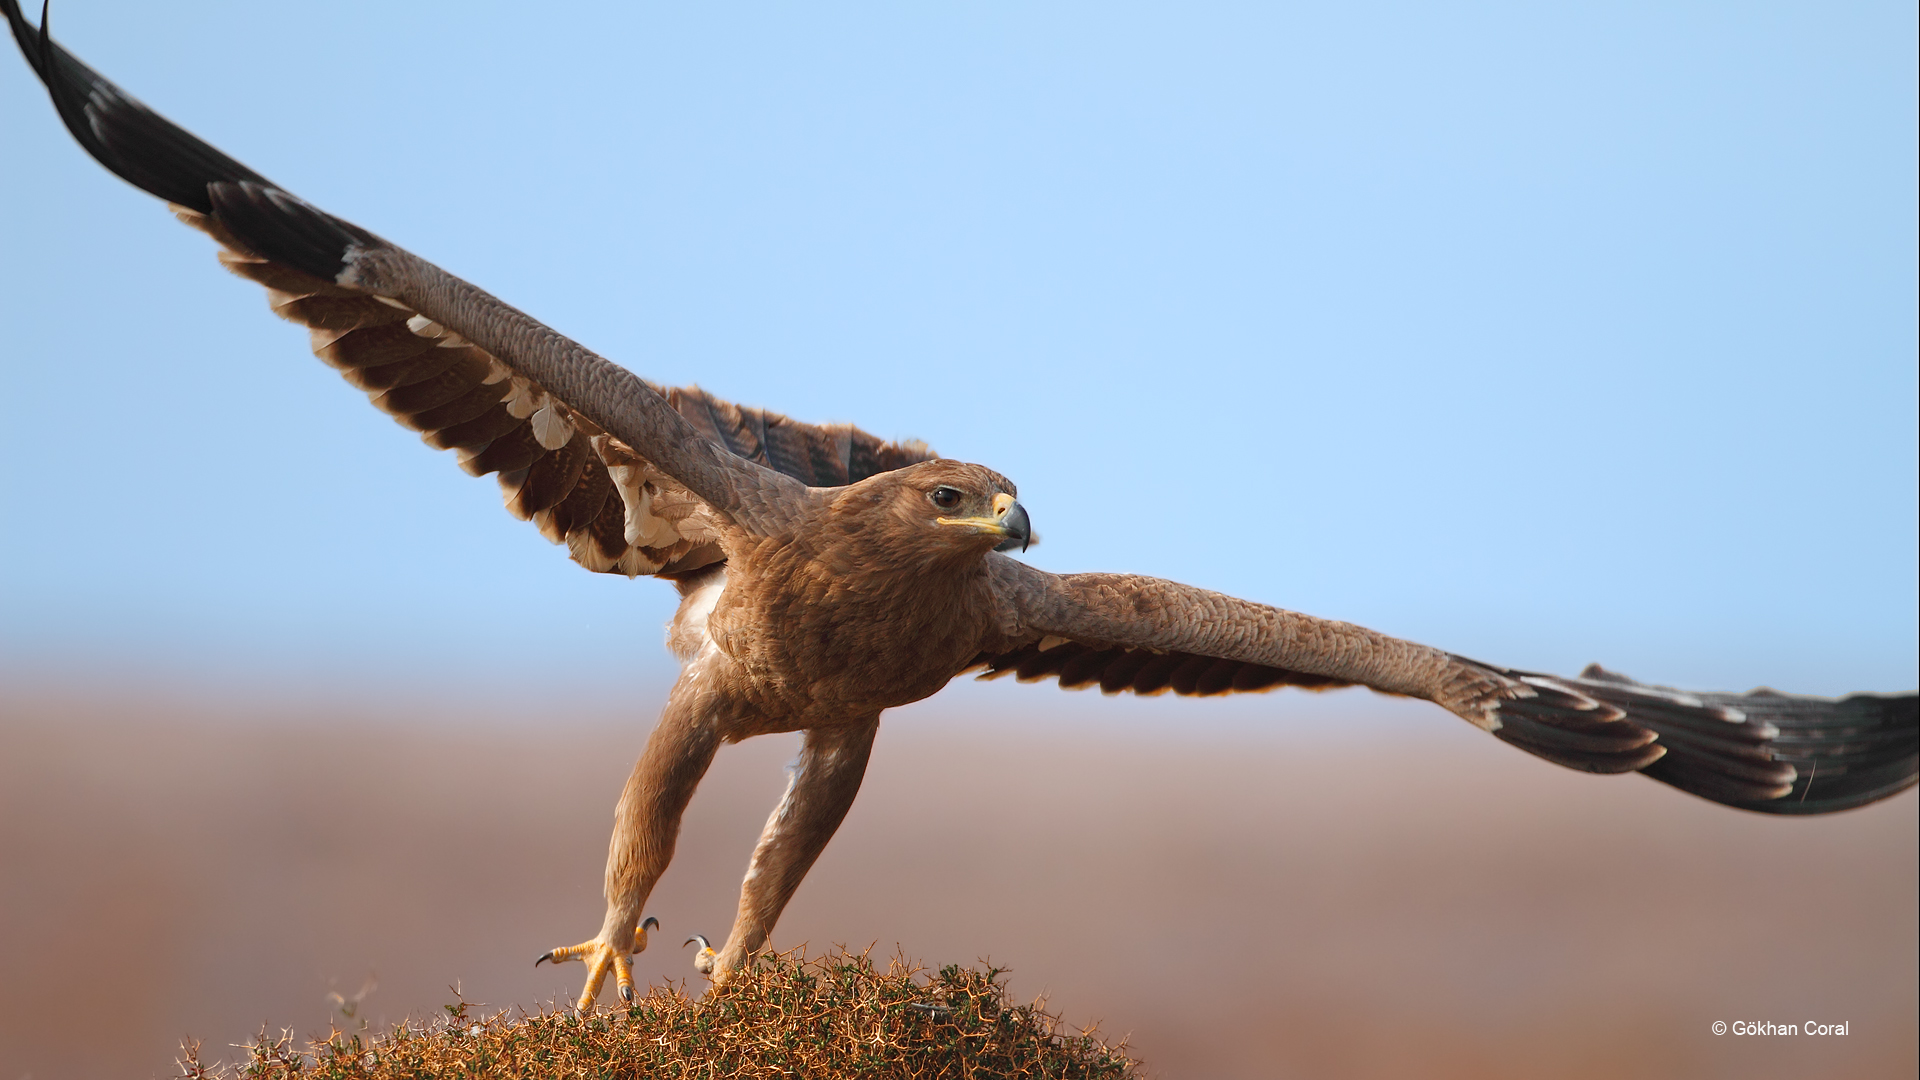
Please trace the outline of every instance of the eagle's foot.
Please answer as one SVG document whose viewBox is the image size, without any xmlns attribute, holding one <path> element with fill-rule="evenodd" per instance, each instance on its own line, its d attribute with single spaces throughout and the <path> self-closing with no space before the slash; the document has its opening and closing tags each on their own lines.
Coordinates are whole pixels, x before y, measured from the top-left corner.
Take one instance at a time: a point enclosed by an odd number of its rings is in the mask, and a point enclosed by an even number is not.
<svg viewBox="0 0 1920 1080">
<path fill-rule="evenodd" d="M 697 971 L 710 977 L 715 977 L 717 952 L 703 935 L 696 934 L 683 943 L 683 947 L 698 942 L 700 948 L 696 954 L 693 963 Z"/>
<path fill-rule="evenodd" d="M 592 1007 L 609 971 L 615 974 L 619 996 L 623 1002 L 632 1003 L 635 995 L 630 954 L 645 951 L 648 928 L 659 929 L 659 922 L 648 916 L 636 930 L 631 948 L 621 949 L 598 938 L 580 944 L 553 949 L 536 959 L 536 967 L 545 962 L 561 963 L 579 959 L 588 965 L 587 978 L 576 1008 L 583 1013 Z"/>
</svg>

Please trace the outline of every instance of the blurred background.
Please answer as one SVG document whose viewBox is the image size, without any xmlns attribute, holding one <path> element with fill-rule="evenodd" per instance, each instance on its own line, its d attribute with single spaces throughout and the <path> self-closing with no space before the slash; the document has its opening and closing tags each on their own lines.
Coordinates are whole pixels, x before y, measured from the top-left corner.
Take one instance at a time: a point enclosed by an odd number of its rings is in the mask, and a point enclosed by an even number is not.
<svg viewBox="0 0 1920 1080">
<path fill-rule="evenodd" d="M 1916 671 L 1916 14 L 1912 5 L 1271 5 L 768 9 L 658 6 L 66 1 L 51 13 L 57 38 L 142 100 L 303 197 L 406 245 L 652 379 L 931 445 L 1011 475 L 1043 536 L 1037 566 L 1153 573 L 1383 630 L 1507 665 L 1571 673 L 1592 660 L 1660 684 L 1832 694 L 1914 687 Z M 323 1032 L 328 1001 L 378 974 L 363 1015 L 425 1014 L 462 990 L 499 1008 L 564 996 L 580 969 L 530 969 L 531 956 L 593 930 L 610 806 L 674 673 L 660 640 L 672 590 L 583 572 L 498 508 L 498 495 L 368 406 L 156 203 L 92 164 L 64 132 L 24 63 L 0 60 L 0 320 L 11 411 L 0 435 L 0 826 L 0 1078 L 163 1074 L 179 1036 L 235 1043 L 265 1024 Z M 1125 1034 L 1162 1075 L 1910 1075 L 1916 1066 L 1916 796 L 1823 821 L 1778 821 L 1716 808 L 1639 778 L 1585 778 L 1532 760 L 1428 709 L 1358 694 L 1139 702 L 998 683 L 960 686 L 888 719 L 862 801 L 781 924 L 775 944 L 875 943 L 936 964 L 990 956 L 1074 1021 Z M 655 903 L 668 944 L 643 956 L 654 978 L 693 978 L 677 940 L 726 932 L 739 874 L 793 743 L 769 738 L 723 753 Z M 1711 1021 L 1851 1019 L 1845 1039 L 1713 1038 Z"/>
<path fill-rule="evenodd" d="M 1100 697 L 997 683 L 901 710 L 885 723 L 860 800 L 775 930 L 776 947 L 845 945 L 934 964 L 995 962 L 1021 1002 L 1041 995 L 1069 1023 L 1124 1038 L 1157 1077 L 1751 1078 L 1908 1076 L 1916 1065 L 1916 887 L 1920 841 L 1913 794 L 1835 817 L 1784 820 L 1717 807 L 1640 777 L 1596 777 L 1551 767 L 1444 716 L 1344 708 L 1302 695 L 1263 697 L 1112 728 Z M 11 697 L 0 725 L 0 1055 L 8 1080 L 164 1076 L 181 1037 L 201 1038 L 211 1059 L 265 1028 L 305 1036 L 434 1015 L 458 993 L 493 1010 L 562 1006 L 578 993 L 581 965 L 532 967 L 539 953 L 597 931 L 610 808 L 645 725 L 627 710 L 496 709 L 439 701 L 367 707 L 337 700 L 72 693 Z M 779 791 L 795 741 L 771 736 L 726 749 L 690 809 L 675 860 L 647 907 L 664 925 L 635 964 L 641 982 L 704 989 L 682 940 L 727 933 L 747 855 Z M 1848 1023 L 1847 1036 L 1714 1036 L 1712 1022 Z M 326 995 L 352 996 L 376 984 L 346 1019 Z"/>
</svg>

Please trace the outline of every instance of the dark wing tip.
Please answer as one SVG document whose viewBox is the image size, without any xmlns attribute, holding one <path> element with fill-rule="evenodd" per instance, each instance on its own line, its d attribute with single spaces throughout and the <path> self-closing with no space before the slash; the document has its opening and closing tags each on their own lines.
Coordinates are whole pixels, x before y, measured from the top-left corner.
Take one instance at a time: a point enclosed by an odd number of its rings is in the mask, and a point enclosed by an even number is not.
<svg viewBox="0 0 1920 1080">
<path fill-rule="evenodd" d="M 1858 694 L 1839 699 L 1791 695 L 1763 688 L 1747 694 L 1697 693 L 1644 684 L 1595 664 L 1572 680 L 1495 668 L 1530 685 L 1537 695 L 1499 702 L 1497 737 L 1559 764 L 1592 772 L 1634 771 L 1722 805 L 1771 814 L 1810 815 L 1847 810 L 1893 796 L 1920 781 L 1920 699 L 1914 694 Z"/>
<path fill-rule="evenodd" d="M 15 41 L 45 86 L 58 113 L 75 140 L 105 168 L 144 191 L 175 204 L 218 217 L 231 233 L 259 254 L 331 282 L 343 268 L 349 245 L 374 246 L 380 242 L 371 234 L 314 208 L 155 112 L 79 60 L 50 37 L 45 7 L 37 29 L 26 21 L 17 0 L 0 0 Z"/>
<path fill-rule="evenodd" d="M 332 281 L 346 268 L 349 249 L 381 247 L 383 242 L 371 233 L 327 213 L 264 181 L 212 182 L 207 187 L 214 215 L 258 254 L 293 267 L 323 280 Z"/>
<path fill-rule="evenodd" d="M 1724 798 L 1715 800 L 1744 809 L 1779 815 L 1811 815 L 1850 810 L 1896 795 L 1920 782 L 1920 698 L 1913 694 L 1893 695 L 1858 694 L 1837 700 L 1800 697 L 1776 693 L 1760 695 L 1711 695 L 1711 700 L 1742 709 L 1750 722 L 1758 720 L 1779 729 L 1767 747 L 1775 761 L 1793 766 L 1796 774 L 1790 791 L 1773 799 Z M 1669 777 L 1657 766 L 1646 771 L 1657 779 L 1685 787 L 1681 777 Z"/>
<path fill-rule="evenodd" d="M 1736 808 L 1781 815 L 1813 815 L 1853 809 L 1897 794 L 1920 781 L 1920 699 L 1913 694 L 1858 694 L 1839 699 L 1798 696 L 1765 690 L 1748 694 L 1694 693 L 1641 684 L 1593 665 L 1573 681 L 1519 674 L 1543 696 L 1501 703 L 1499 713 L 1506 726 L 1495 734 L 1551 760 L 1592 771 L 1637 771 L 1695 795 Z M 1624 720 L 1616 727 L 1657 733 L 1657 740 L 1644 748 L 1654 756 L 1636 763 L 1581 736 L 1578 713 L 1555 708 L 1553 700 L 1570 694 L 1610 707 Z"/>
<path fill-rule="evenodd" d="M 1532 695 L 1501 700 L 1495 709 L 1501 726 L 1493 733 L 1502 740 L 1554 763 L 1587 772 L 1614 773 L 1642 770 L 1660 760 L 1668 750 L 1658 742 L 1658 732 L 1629 718 L 1628 712 L 1554 680 L 1530 677 L 1523 680 L 1534 690 Z"/>
<path fill-rule="evenodd" d="M 46 87 L 60 117 L 77 141 L 107 169 L 150 194 L 204 213 L 213 211 L 206 185 L 217 181 L 269 183 L 262 177 L 157 114 L 72 55 L 50 37 L 45 6 L 40 28 L 28 24 L 16 0 L 0 0 L 17 45 Z"/>
</svg>

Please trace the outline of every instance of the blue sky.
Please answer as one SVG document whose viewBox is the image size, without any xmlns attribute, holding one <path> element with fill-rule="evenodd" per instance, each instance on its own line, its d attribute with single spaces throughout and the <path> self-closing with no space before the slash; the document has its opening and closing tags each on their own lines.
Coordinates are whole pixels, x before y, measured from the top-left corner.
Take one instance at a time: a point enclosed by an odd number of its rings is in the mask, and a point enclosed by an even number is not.
<svg viewBox="0 0 1920 1080">
<path fill-rule="evenodd" d="M 55 36 L 145 102 L 303 197 L 440 263 L 644 375 L 813 420 L 847 420 L 994 467 L 1015 479 L 1045 543 L 1027 556 L 1045 569 L 1147 572 L 1369 626 L 1502 664 L 1570 673 L 1593 659 L 1653 682 L 1825 693 L 1913 687 L 1916 676 L 1916 24 L 1913 4 L 1527 5 L 690 5 L 312 4 L 61 0 Z M 371 408 L 159 205 L 90 162 L 68 138 L 23 62 L 0 59 L 0 319 L 11 416 L 0 428 L 0 672 L 100 681 L 165 671 L 184 679 L 528 690 L 561 671 L 573 685 L 611 691 L 672 676 L 659 631 L 673 604 L 668 586 L 587 574 L 499 507 L 498 494 Z"/>
</svg>

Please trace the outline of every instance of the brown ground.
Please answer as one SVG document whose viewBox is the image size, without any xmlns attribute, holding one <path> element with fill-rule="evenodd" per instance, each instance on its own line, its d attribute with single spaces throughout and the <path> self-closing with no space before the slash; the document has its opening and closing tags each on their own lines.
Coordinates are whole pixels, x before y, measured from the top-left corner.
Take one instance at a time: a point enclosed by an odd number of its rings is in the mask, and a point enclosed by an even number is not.
<svg viewBox="0 0 1920 1080">
<path fill-rule="evenodd" d="M 862 799 L 775 933 L 776 945 L 876 942 L 932 964 L 985 957 L 1013 966 L 1016 995 L 1046 994 L 1067 1019 L 1125 1035 L 1158 1076 L 1622 1077 L 1911 1076 L 1919 1063 L 1920 821 L 1915 794 L 1833 819 L 1781 820 L 1717 808 L 1637 777 L 1594 779 L 1544 765 L 1445 718 L 1376 699 L 1258 698 L 1272 724 L 1214 723 L 1216 703 L 1138 703 L 1104 723 L 1098 698 L 998 685 L 903 711 L 885 725 Z M 580 967 L 532 969 L 539 951 L 589 936 L 600 920 L 599 878 L 612 802 L 661 694 L 646 687 L 635 718 L 561 721 L 536 708 L 371 708 L 167 692 L 85 696 L 11 686 L 0 704 L 0 1080 L 164 1076 L 180 1035 L 233 1044 L 265 1024 L 324 1032 L 329 988 L 350 994 L 377 972 L 363 1015 L 374 1021 L 435 1010 L 458 982 L 469 1000 L 531 1006 L 576 989 Z M 791 740 L 766 739 L 726 750 L 691 811 L 677 860 L 650 909 L 667 927 L 638 965 L 644 979 L 693 977 L 679 942 L 692 931 L 724 936 L 747 851 L 780 787 Z M 1848 1036 L 1713 1036 L 1714 1020 L 1848 1021 Z"/>
</svg>

